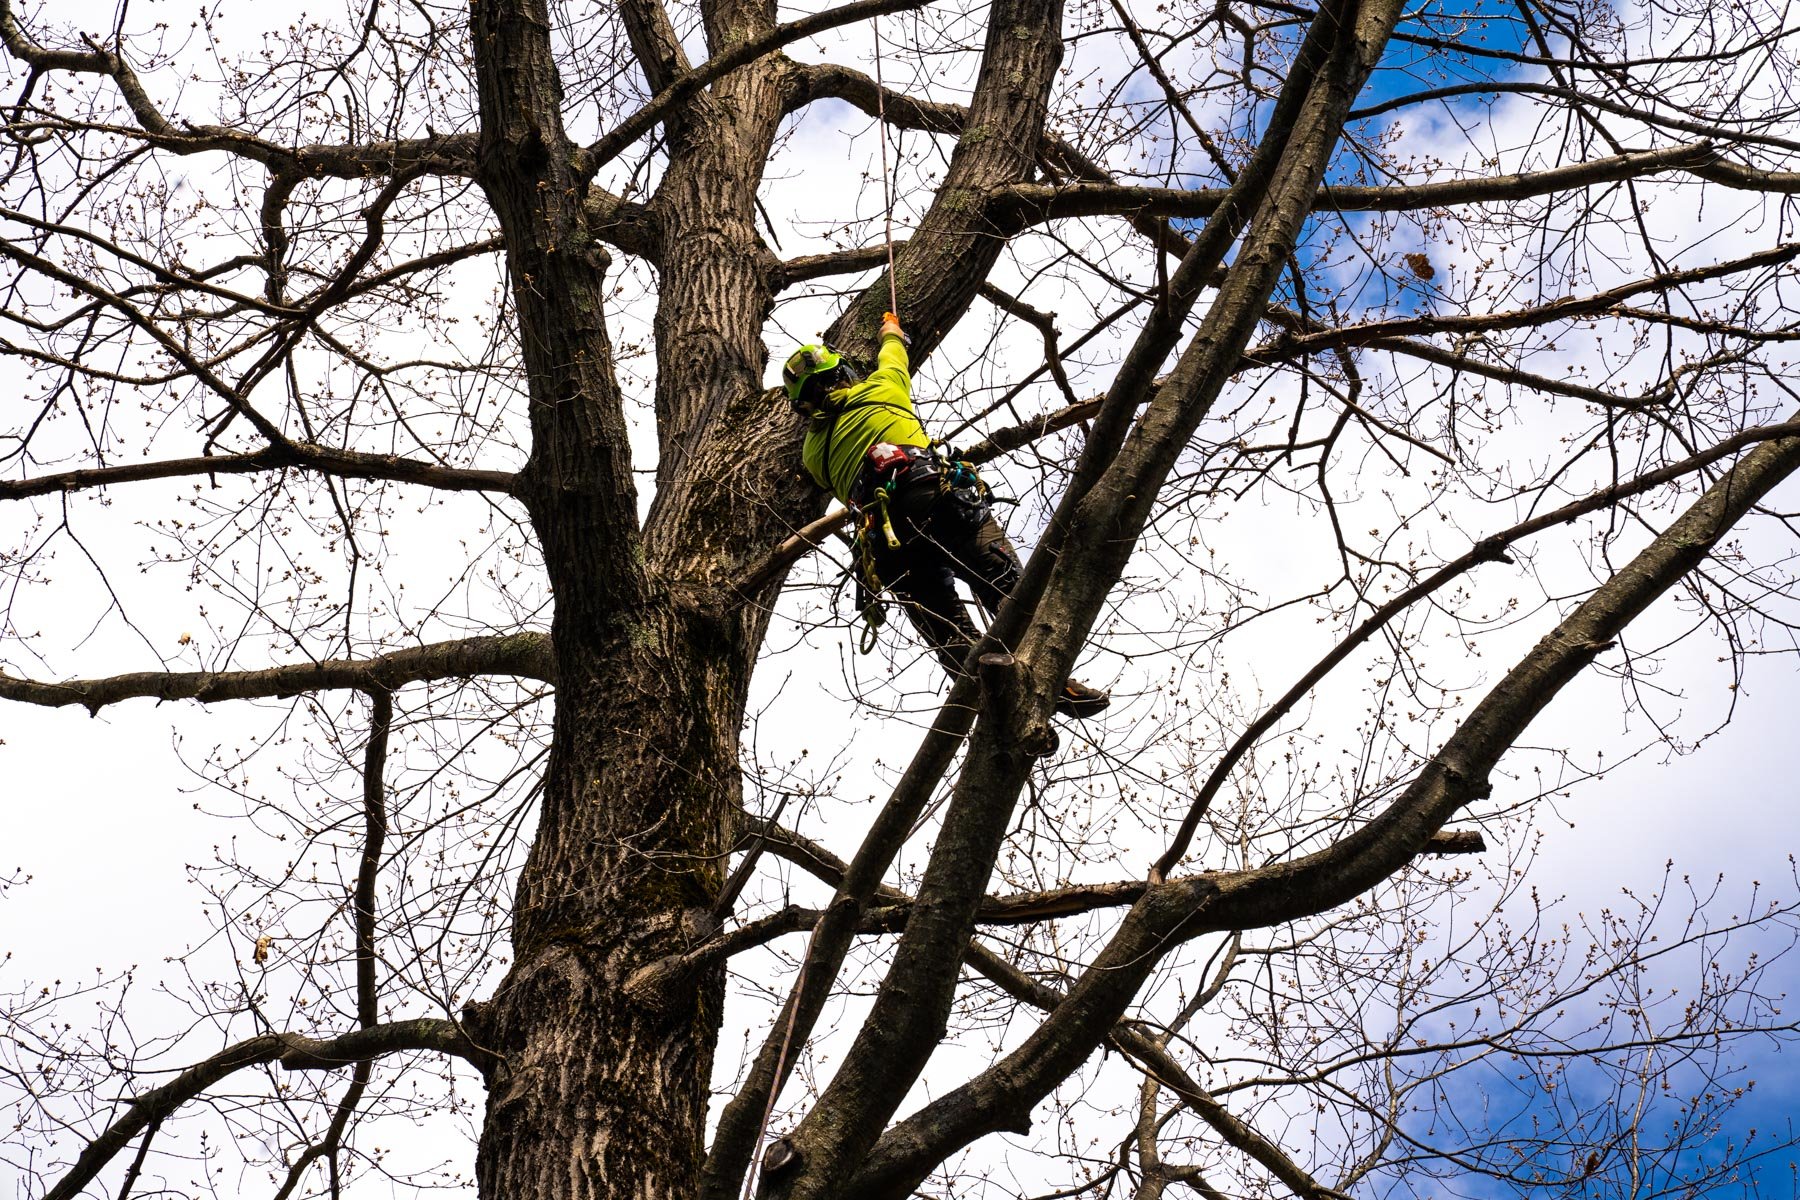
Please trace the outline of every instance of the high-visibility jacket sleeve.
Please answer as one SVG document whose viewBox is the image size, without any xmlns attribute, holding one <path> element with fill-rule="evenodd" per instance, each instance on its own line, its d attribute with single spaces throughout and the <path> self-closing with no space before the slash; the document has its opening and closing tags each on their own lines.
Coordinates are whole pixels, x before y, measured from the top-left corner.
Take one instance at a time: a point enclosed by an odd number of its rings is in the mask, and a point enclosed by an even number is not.
<svg viewBox="0 0 1800 1200">
<path fill-rule="evenodd" d="M 870 380 L 887 377 L 883 382 L 890 382 L 905 392 L 910 402 L 910 362 L 905 343 L 899 335 L 889 334 L 881 339 L 877 370 L 871 375 Z"/>
</svg>

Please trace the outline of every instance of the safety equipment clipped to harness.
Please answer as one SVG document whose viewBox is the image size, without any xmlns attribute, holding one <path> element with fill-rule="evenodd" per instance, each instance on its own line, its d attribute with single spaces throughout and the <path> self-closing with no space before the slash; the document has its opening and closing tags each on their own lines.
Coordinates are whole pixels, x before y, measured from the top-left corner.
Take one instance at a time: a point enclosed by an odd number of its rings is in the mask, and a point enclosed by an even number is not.
<svg viewBox="0 0 1800 1200">
<path fill-rule="evenodd" d="M 863 655 L 873 651 L 879 629 L 885 621 L 884 587 L 877 568 L 874 540 L 877 531 L 889 551 L 901 549 L 902 543 L 892 521 L 891 504 L 897 486 L 916 472 L 924 477 L 935 473 L 935 460 L 929 448 L 878 442 L 869 447 L 850 501 L 856 518 L 853 540 L 856 609 L 866 624 L 858 649 Z"/>
<path fill-rule="evenodd" d="M 871 653 L 875 647 L 879 631 L 886 621 L 886 605 L 883 599 L 883 586 L 876 571 L 873 557 L 863 532 L 859 530 L 852 545 L 855 559 L 847 571 L 854 583 L 854 597 L 857 614 L 865 622 L 858 646 L 859 654 L 866 655 Z"/>
<path fill-rule="evenodd" d="M 951 500 L 966 518 L 977 524 L 986 518 L 990 511 L 991 493 L 971 463 L 964 460 L 947 461 L 942 485 Z"/>
<path fill-rule="evenodd" d="M 893 526 L 889 509 L 893 486 L 891 482 L 878 487 L 874 495 L 871 506 L 873 513 L 877 516 L 888 549 L 898 549 L 902 544 Z"/>
<path fill-rule="evenodd" d="M 865 624 L 858 646 L 859 654 L 868 655 L 875 648 L 879 631 L 886 620 L 885 585 L 879 575 L 873 537 L 878 515 L 885 542 L 890 549 L 899 548 L 900 541 L 892 525 L 888 510 L 888 501 L 892 493 L 892 481 L 877 487 L 868 504 L 856 508 L 857 518 L 851 544 L 853 559 L 846 573 L 853 579 L 855 610 Z"/>
<path fill-rule="evenodd" d="M 874 443 L 866 453 L 867 470 L 872 471 L 870 494 L 858 505 L 862 510 L 875 514 L 889 549 L 898 549 L 901 544 L 892 524 L 889 506 L 896 483 L 912 460 L 908 448 L 886 443 Z"/>
</svg>

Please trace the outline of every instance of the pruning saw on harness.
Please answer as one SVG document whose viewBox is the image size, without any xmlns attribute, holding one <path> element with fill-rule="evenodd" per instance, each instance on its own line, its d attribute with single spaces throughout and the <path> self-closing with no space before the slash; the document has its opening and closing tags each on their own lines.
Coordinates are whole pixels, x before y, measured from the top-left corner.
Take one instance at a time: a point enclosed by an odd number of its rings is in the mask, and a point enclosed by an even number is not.
<svg viewBox="0 0 1800 1200">
<path fill-rule="evenodd" d="M 883 592 L 896 597 L 949 674 L 955 676 L 977 634 L 954 585 L 961 579 L 990 617 L 1020 578 L 1020 558 L 992 513 L 991 494 L 971 464 L 943 456 L 923 428 L 913 409 L 907 341 L 896 314 L 884 313 L 876 370 L 864 380 L 833 348 L 811 344 L 797 349 L 784 365 L 783 380 L 791 406 L 810 421 L 802 449 L 802 464 L 814 481 L 847 505 L 856 516 L 856 572 L 861 610 L 876 611 Z M 1070 679 L 1056 699 L 1058 713 L 1086 718 L 1107 708 L 1109 695 Z"/>
</svg>

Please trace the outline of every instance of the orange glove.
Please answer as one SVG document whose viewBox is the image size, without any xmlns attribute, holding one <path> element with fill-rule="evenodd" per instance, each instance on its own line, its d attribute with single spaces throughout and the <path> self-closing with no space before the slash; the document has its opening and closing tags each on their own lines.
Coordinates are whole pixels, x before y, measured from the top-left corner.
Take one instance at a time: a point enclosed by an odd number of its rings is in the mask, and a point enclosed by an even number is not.
<svg viewBox="0 0 1800 1200">
<path fill-rule="evenodd" d="M 903 332 L 898 315 L 892 312 L 884 312 L 879 336 L 885 337 L 891 334 L 900 338 L 903 344 L 910 345 L 910 338 Z"/>
</svg>

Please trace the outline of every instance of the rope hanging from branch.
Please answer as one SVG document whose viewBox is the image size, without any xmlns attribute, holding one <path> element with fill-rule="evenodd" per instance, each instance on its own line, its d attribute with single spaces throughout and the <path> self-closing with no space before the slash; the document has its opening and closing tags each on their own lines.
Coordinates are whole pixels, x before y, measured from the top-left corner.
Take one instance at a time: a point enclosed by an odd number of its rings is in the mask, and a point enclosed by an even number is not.
<svg viewBox="0 0 1800 1200">
<path fill-rule="evenodd" d="M 885 115 L 885 87 L 883 82 L 881 44 L 878 19 L 870 23 L 874 38 L 874 63 L 877 88 L 877 116 L 884 213 L 884 231 L 890 299 L 889 312 L 898 315 L 897 289 L 894 271 L 893 215 L 894 203 L 888 160 Z M 776 1061 L 772 1084 L 755 1143 L 759 1148 L 764 1145 L 773 1111 L 781 1090 L 784 1070 L 789 1060 L 798 1012 L 798 1000 L 805 981 L 806 965 L 812 949 L 811 937 L 794 987 L 782 1043 Z M 743 1200 L 750 1200 L 755 1193 L 759 1174 L 778 1172 L 793 1163 L 792 1148 L 782 1139 L 778 1139 L 761 1158 L 754 1156 L 745 1177 Z"/>
<path fill-rule="evenodd" d="M 877 85 L 877 113 L 884 210 L 885 214 L 884 223 L 890 303 L 888 311 L 898 315 L 897 289 L 894 271 L 893 224 L 894 202 L 889 173 L 885 116 L 885 90 L 882 73 L 881 39 L 878 19 L 871 21 L 874 44 L 875 81 Z"/>
</svg>

